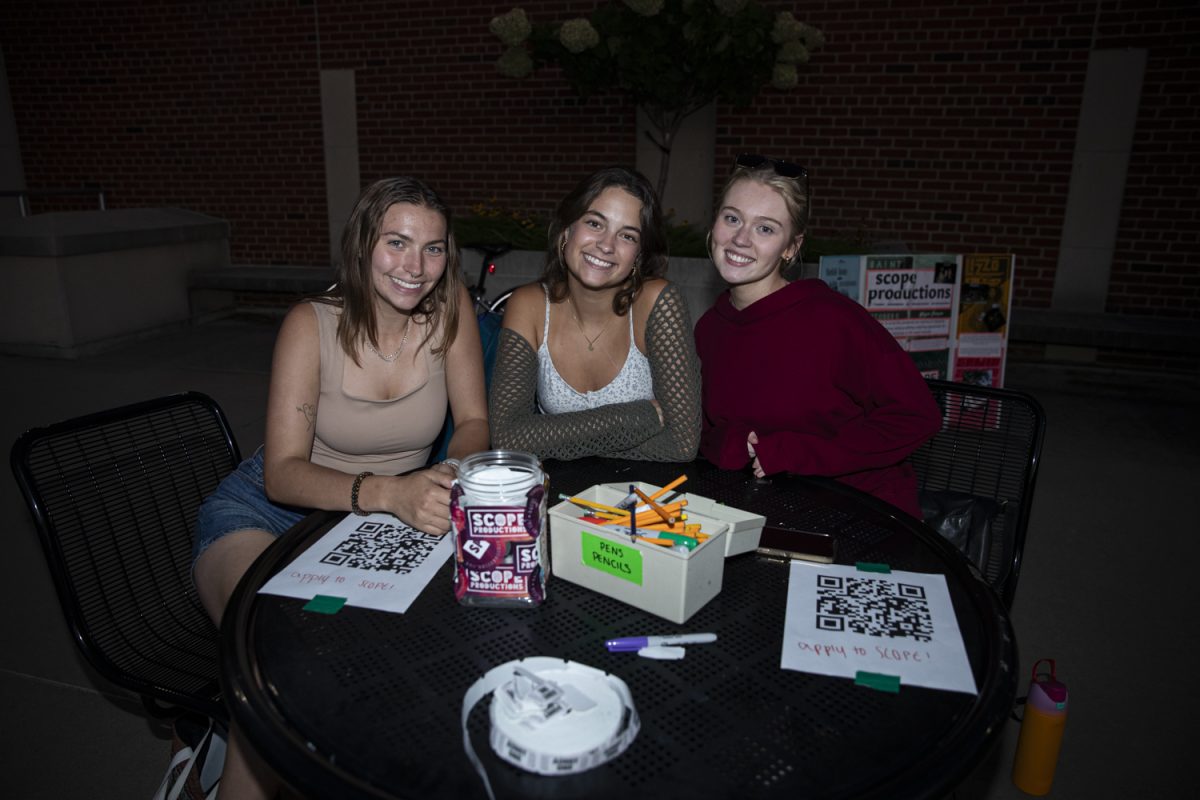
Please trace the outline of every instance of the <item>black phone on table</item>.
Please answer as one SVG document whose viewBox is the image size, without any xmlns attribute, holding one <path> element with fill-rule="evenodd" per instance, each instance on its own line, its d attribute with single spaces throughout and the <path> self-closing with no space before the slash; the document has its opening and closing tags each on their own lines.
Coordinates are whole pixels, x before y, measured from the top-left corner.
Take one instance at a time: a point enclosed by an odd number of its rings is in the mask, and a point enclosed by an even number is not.
<svg viewBox="0 0 1200 800">
<path fill-rule="evenodd" d="M 760 554 L 777 558 L 809 560 L 824 563 L 832 563 L 836 552 L 836 541 L 832 535 L 825 533 L 785 528 L 776 526 L 765 526 L 761 534 L 757 551 Z"/>
</svg>

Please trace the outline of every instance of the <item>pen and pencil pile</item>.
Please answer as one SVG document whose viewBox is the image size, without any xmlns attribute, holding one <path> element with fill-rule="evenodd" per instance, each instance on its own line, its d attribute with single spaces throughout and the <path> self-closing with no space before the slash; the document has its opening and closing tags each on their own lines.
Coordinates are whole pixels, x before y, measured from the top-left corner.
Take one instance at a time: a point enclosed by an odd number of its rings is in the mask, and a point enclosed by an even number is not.
<svg viewBox="0 0 1200 800">
<path fill-rule="evenodd" d="M 629 494 L 616 504 L 610 505 L 578 497 L 560 495 L 560 498 L 588 510 L 581 520 L 610 528 L 614 532 L 626 533 L 632 541 L 641 541 L 662 547 L 691 550 L 709 539 L 711 534 L 704 532 L 700 523 L 688 521 L 688 515 L 685 509 L 689 501 L 677 493 L 668 501 L 661 504 L 658 501 L 687 481 L 687 475 L 682 475 L 649 495 L 634 484 L 629 484 Z"/>
</svg>

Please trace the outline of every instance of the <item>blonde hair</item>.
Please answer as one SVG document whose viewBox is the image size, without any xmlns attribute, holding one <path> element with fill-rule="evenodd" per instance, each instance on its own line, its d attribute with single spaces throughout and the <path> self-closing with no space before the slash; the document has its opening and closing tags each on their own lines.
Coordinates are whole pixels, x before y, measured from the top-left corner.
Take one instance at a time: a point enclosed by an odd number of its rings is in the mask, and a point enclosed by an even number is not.
<svg viewBox="0 0 1200 800">
<path fill-rule="evenodd" d="M 713 221 L 714 225 L 729 192 L 736 183 L 743 180 L 749 180 L 771 188 L 779 195 L 785 204 L 791 229 L 789 239 L 804 235 L 807 229 L 810 198 L 807 177 L 793 178 L 779 175 L 770 161 L 753 168 L 737 166 L 721 190 Z M 801 262 L 801 249 L 797 248 L 796 253 L 789 262 L 781 267 L 785 272 Z"/>
</svg>

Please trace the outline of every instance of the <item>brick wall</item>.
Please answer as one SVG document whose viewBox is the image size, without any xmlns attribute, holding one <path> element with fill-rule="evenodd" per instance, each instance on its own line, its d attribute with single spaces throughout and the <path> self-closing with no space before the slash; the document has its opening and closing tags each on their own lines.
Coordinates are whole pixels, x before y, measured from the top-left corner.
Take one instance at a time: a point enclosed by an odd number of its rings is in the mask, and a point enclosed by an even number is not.
<svg viewBox="0 0 1200 800">
<path fill-rule="evenodd" d="M 1149 55 L 1111 279 L 1108 311 L 1200 318 L 1197 184 L 1200 179 L 1200 6 L 1184 1 L 1118 3 L 878 2 L 829 2 L 798 5 L 798 15 L 825 31 L 828 44 L 801 73 L 801 84 L 790 92 L 765 91 L 750 109 L 719 108 L 717 165 L 723 175 L 740 149 L 778 154 L 812 165 L 813 233 L 901 241 L 917 252 L 1013 251 L 1017 256 L 1016 305 L 1049 306 L 1066 203 L 1089 50 L 1095 48 L 1146 47 Z"/>
<path fill-rule="evenodd" d="M 425 177 L 460 210 L 493 197 L 506 206 L 545 213 L 578 178 L 598 165 L 634 161 L 633 110 L 616 94 L 578 101 L 552 70 L 520 82 L 501 77 L 492 66 L 502 48 L 486 29 L 490 18 L 517 3 L 441 0 L 284 1 L 117 0 L 85 3 L 9 0 L 0 7 L 0 35 L 29 188 L 96 183 L 106 188 L 110 207 L 178 206 L 230 220 L 234 262 L 323 264 L 328 253 L 318 70 L 355 69 L 362 180 L 406 172 Z M 1200 318 L 1200 280 L 1191 264 L 1200 260 L 1197 137 L 1200 16 L 1193 1 L 1032 3 L 829 0 L 774 4 L 825 30 L 827 41 L 791 92 L 764 91 L 750 109 L 718 108 L 717 186 L 739 150 L 770 152 L 810 164 L 813 172 L 815 234 L 899 239 L 916 251 L 1012 250 L 1018 257 L 1017 305 L 1049 305 L 1088 54 L 1095 47 L 1147 47 L 1149 57 L 1113 272 L 1109 311 Z M 591 9 L 593 2 L 522 2 L 533 19 L 558 19 Z M 35 210 L 89 206 L 86 199 L 36 202 Z"/>
<path fill-rule="evenodd" d="M 511 5 L 438 1 L 290 2 L 109 0 L 90 4 L 17 0 L 0 4 L 0 32 L 28 188 L 97 184 L 106 188 L 108 207 L 177 206 L 227 219 L 232 227 L 231 256 L 235 263 L 318 265 L 328 261 L 319 69 L 355 69 L 361 176 L 364 183 L 389 175 L 414 174 L 426 179 L 460 210 L 489 199 L 521 209 L 545 212 L 584 174 L 602 165 L 634 161 L 633 110 L 615 96 L 580 103 L 552 71 L 521 82 L 503 78 L 493 68 L 501 46 L 488 30 L 488 21 Z M 34 211 L 95 207 L 94 198 L 35 199 Z M 565 3 L 526 3 L 532 15 L 539 6 L 553 6 L 541 16 L 558 19 Z"/>
</svg>

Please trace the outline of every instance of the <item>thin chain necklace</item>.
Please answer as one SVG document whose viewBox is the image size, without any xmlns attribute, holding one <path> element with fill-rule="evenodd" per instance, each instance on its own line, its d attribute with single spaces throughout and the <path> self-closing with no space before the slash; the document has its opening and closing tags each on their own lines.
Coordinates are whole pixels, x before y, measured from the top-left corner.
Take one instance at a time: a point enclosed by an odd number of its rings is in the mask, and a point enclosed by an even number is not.
<svg viewBox="0 0 1200 800">
<path fill-rule="evenodd" d="M 570 293 L 568 290 L 568 302 L 571 307 L 571 313 L 580 330 L 582 336 L 587 342 L 589 351 L 594 351 L 594 346 L 597 340 L 606 332 L 607 328 L 611 325 L 612 319 L 610 318 L 599 332 L 593 337 L 588 337 L 580 319 L 575 310 L 575 307 Z"/>
<path fill-rule="evenodd" d="M 374 345 L 373 346 L 368 338 L 366 341 L 366 345 L 368 349 L 385 362 L 390 363 L 394 362 L 401 354 L 406 344 L 412 320 L 412 316 L 409 316 L 399 348 L 393 353 L 389 355 L 385 355 L 379 352 Z"/>
</svg>

